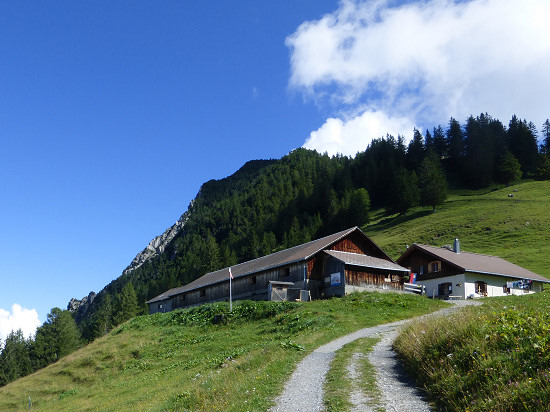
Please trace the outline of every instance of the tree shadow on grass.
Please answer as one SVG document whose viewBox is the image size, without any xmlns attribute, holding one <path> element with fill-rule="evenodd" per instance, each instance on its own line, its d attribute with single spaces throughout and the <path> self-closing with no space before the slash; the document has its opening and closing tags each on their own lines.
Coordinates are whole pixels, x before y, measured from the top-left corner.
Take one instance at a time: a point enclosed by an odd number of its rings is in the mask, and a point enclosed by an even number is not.
<svg viewBox="0 0 550 412">
<path fill-rule="evenodd" d="M 393 215 L 386 218 L 382 219 L 376 224 L 372 227 L 378 230 L 382 230 L 390 228 L 400 224 L 426 216 L 431 215 L 433 211 L 430 209 L 423 209 L 419 210 L 411 211 L 406 214 Z"/>
</svg>

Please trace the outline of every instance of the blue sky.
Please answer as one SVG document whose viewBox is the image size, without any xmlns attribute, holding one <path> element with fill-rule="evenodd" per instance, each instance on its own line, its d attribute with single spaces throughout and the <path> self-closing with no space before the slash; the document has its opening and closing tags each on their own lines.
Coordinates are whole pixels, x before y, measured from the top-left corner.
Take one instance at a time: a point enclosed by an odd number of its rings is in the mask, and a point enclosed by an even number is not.
<svg viewBox="0 0 550 412">
<path fill-rule="evenodd" d="M 543 17 L 550 14 L 547 0 L 525 0 L 520 10 L 515 0 L 430 1 L 358 1 L 349 0 L 205 1 L 0 2 L 0 250 L 0 340 L 13 328 L 22 327 L 29 333 L 44 320 L 51 307 L 65 307 L 71 297 L 79 298 L 102 288 L 121 273 L 139 251 L 178 219 L 206 180 L 227 177 L 250 159 L 277 158 L 300 146 L 349 155 L 365 149 L 371 139 L 390 133 L 412 137 L 412 129 L 445 124 L 451 115 L 462 121 L 467 115 L 487 112 L 507 123 L 513 113 L 540 126 L 550 115 L 547 102 L 549 92 L 550 34 Z"/>
</svg>

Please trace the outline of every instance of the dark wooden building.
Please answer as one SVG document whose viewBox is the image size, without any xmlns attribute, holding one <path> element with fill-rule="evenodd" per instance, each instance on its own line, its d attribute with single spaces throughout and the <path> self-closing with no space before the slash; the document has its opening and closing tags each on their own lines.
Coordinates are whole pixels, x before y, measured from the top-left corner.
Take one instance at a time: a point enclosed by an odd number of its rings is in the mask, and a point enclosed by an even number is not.
<svg viewBox="0 0 550 412">
<path fill-rule="evenodd" d="M 302 300 L 333 296 L 341 296 L 352 291 L 368 288 L 402 289 L 404 281 L 408 278 L 409 270 L 398 265 L 369 238 L 357 226 L 304 244 L 230 267 L 233 278 L 231 281 L 233 300 L 243 299 L 262 300 Z M 150 313 L 170 311 L 174 309 L 229 299 L 229 268 L 208 273 L 184 286 L 171 289 L 148 301 Z"/>
</svg>

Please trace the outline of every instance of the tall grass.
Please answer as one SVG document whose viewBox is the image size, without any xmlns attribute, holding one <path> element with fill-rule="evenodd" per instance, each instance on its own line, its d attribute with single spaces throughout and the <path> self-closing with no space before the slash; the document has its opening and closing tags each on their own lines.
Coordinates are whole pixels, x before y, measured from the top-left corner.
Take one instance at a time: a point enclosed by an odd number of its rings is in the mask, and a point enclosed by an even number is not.
<svg viewBox="0 0 550 412">
<path fill-rule="evenodd" d="M 413 374 L 443 410 L 458 411 L 550 411 L 550 293 L 546 291 L 535 295 L 486 299 L 484 306 L 466 308 L 448 317 L 413 322 L 396 340 L 395 347 Z"/>
<path fill-rule="evenodd" d="M 41 371 L 0 388 L 0 410 L 27 410 L 30 396 L 34 409 L 42 411 L 119 411 L 123 410 L 146 411 L 263 411 L 268 409 L 293 370 L 296 363 L 315 348 L 337 337 L 361 328 L 429 312 L 441 307 L 442 303 L 411 295 L 372 292 L 350 295 L 344 298 L 304 303 L 243 301 L 235 304 L 232 313 L 226 303 L 213 304 L 169 313 L 138 317 L 126 323 L 107 336 L 96 341 Z"/>
</svg>

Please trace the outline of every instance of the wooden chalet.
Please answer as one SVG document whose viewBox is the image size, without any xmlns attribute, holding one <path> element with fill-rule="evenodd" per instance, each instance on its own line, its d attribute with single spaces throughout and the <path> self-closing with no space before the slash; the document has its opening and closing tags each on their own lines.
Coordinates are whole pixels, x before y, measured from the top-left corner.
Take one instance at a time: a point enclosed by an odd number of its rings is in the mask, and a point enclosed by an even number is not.
<svg viewBox="0 0 550 412">
<path fill-rule="evenodd" d="M 528 294 L 543 290 L 543 285 L 550 283 L 550 280 L 526 269 L 496 256 L 486 255 L 461 251 L 459 240 L 455 239 L 454 246 L 438 247 L 419 244 L 413 245 L 396 261 L 401 265 L 409 268 L 416 278 L 416 283 L 424 287 L 427 296 L 448 299 L 456 298 L 461 299 L 489 296 L 498 296 Z"/>
<path fill-rule="evenodd" d="M 402 289 L 404 280 L 408 278 L 409 270 L 398 265 L 367 236 L 357 226 L 304 244 L 236 265 L 231 267 L 233 299 L 272 300 L 306 300 L 332 296 L 341 296 L 352 291 L 367 288 Z M 229 299 L 229 268 L 208 273 L 184 286 L 171 289 L 148 301 L 150 313 L 165 312 L 180 308 Z"/>
</svg>

